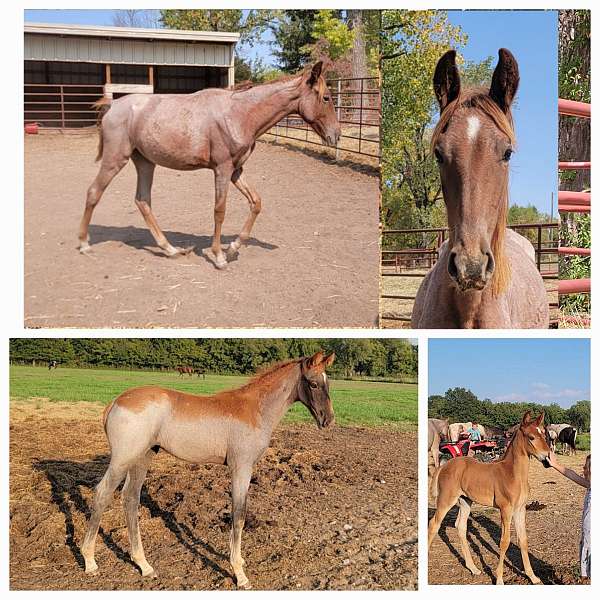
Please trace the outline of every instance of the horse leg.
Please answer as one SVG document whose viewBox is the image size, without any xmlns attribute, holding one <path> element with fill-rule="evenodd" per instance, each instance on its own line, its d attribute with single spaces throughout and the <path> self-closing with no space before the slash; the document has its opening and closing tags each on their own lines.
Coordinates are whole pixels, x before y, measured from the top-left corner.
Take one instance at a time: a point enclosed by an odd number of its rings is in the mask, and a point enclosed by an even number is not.
<svg viewBox="0 0 600 600">
<path fill-rule="evenodd" d="M 126 516 L 129 537 L 131 548 L 131 556 L 133 561 L 137 564 L 141 571 L 142 576 L 155 575 L 155 572 L 146 559 L 142 544 L 139 526 L 138 511 L 141 489 L 152 459 L 155 454 L 154 450 L 149 450 L 144 457 L 142 457 L 138 463 L 130 467 L 123 490 L 123 503 Z"/>
<path fill-rule="evenodd" d="M 439 489 L 437 500 L 436 512 L 429 522 L 428 531 L 428 547 L 429 549 L 435 537 L 438 532 L 442 522 L 448 512 L 457 501 L 459 496 L 458 494 L 451 495 L 443 489 Z"/>
<path fill-rule="evenodd" d="M 227 260 L 221 245 L 221 237 L 222 227 L 225 216 L 228 189 L 233 171 L 232 167 L 224 167 L 222 166 L 214 171 L 215 179 L 215 196 L 214 219 L 214 230 L 211 251 L 214 258 L 216 268 L 223 269 L 227 267 Z"/>
<path fill-rule="evenodd" d="M 109 504 L 113 497 L 114 492 L 125 476 L 126 472 L 126 468 L 121 466 L 117 466 L 111 461 L 107 471 L 95 489 L 92 512 L 81 548 L 81 553 L 85 562 L 85 569 L 86 573 L 95 572 L 98 568 L 94 557 L 95 551 L 95 542 L 102 514 Z"/>
<path fill-rule="evenodd" d="M 534 573 L 530 563 L 528 548 L 528 543 L 526 527 L 526 511 L 525 504 L 516 510 L 514 514 L 514 519 L 517 538 L 521 553 L 524 569 L 526 574 L 533 584 L 540 584 L 541 580 Z"/>
<path fill-rule="evenodd" d="M 503 575 L 505 555 L 510 543 L 510 530 L 513 513 L 512 507 L 508 506 L 500 509 L 501 513 L 502 529 L 499 551 L 499 560 L 496 572 L 496 585 L 503 585 Z"/>
<path fill-rule="evenodd" d="M 248 239 L 255 221 L 258 215 L 261 211 L 261 199 L 257 192 L 247 183 L 243 176 L 243 170 L 241 167 L 234 172 L 231 180 L 239 191 L 245 196 L 249 203 L 250 212 L 239 235 L 229 246 L 227 253 L 227 260 L 233 260 L 238 253 L 239 249 Z"/>
<path fill-rule="evenodd" d="M 467 530 L 468 520 L 471 509 L 472 501 L 462 496 L 458 499 L 459 512 L 455 523 L 458 533 L 466 566 L 473 575 L 480 575 L 481 571 L 474 565 L 467 539 Z"/>
<path fill-rule="evenodd" d="M 138 151 L 134 151 L 131 157 L 137 172 L 137 182 L 135 202 L 158 246 L 165 252 L 167 256 L 172 257 L 187 254 L 193 250 L 193 246 L 189 248 L 185 249 L 176 248 L 171 245 L 160 228 L 151 207 L 151 191 L 155 167 L 155 164 L 149 161 Z"/>
<path fill-rule="evenodd" d="M 241 554 L 241 537 L 243 528 L 245 523 L 246 507 L 246 503 L 252 468 L 249 466 L 232 468 L 232 525 L 230 537 L 230 562 L 234 572 L 238 588 L 250 589 L 251 585 L 244 571 L 245 562 Z"/>
<path fill-rule="evenodd" d="M 85 209 L 80 223 L 79 232 L 80 251 L 85 254 L 89 249 L 89 238 L 88 229 L 94 209 L 100 200 L 106 188 L 127 163 L 133 150 L 126 127 L 108 127 L 105 120 L 100 133 L 103 145 L 102 160 L 100 169 L 96 177 L 88 189 Z"/>
</svg>

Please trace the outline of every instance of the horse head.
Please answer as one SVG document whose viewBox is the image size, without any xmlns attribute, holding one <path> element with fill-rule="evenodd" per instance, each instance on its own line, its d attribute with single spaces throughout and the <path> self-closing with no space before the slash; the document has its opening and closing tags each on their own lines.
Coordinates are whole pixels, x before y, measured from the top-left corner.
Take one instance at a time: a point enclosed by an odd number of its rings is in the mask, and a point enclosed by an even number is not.
<svg viewBox="0 0 600 600">
<path fill-rule="evenodd" d="M 311 127 L 328 146 L 336 146 L 341 134 L 341 130 L 332 97 L 323 75 L 323 62 L 319 61 L 304 72 L 301 84 L 301 91 L 298 108 L 299 114 Z"/>
<path fill-rule="evenodd" d="M 308 409 L 314 418 L 320 430 L 333 424 L 335 418 L 332 404 L 329 393 L 329 384 L 325 369 L 333 364 L 336 355 L 333 353 L 325 357 L 322 352 L 318 352 L 311 357 L 304 358 L 301 363 L 301 376 L 298 389 L 298 398 Z"/>
<path fill-rule="evenodd" d="M 544 414 L 543 410 L 535 420 L 531 416 L 531 412 L 527 411 L 523 417 L 519 429 L 522 435 L 526 445 L 526 451 L 529 456 L 533 456 L 539 460 L 545 466 L 549 466 L 548 459 L 551 450 L 548 443 L 546 427 L 544 425 Z"/>
<path fill-rule="evenodd" d="M 443 55 L 436 66 L 433 82 L 434 91 L 440 108 L 440 119 L 432 135 L 432 151 L 439 166 L 441 183 L 448 216 L 450 253 L 447 267 L 450 277 L 460 290 L 482 290 L 491 283 L 495 295 L 505 290 L 510 275 L 504 255 L 503 246 L 508 200 L 508 184 L 509 164 L 515 142 L 511 111 L 511 107 L 519 82 L 518 63 L 507 49 L 499 49 L 499 58 L 489 90 L 479 88 L 462 91 L 455 50 L 450 50 Z"/>
</svg>

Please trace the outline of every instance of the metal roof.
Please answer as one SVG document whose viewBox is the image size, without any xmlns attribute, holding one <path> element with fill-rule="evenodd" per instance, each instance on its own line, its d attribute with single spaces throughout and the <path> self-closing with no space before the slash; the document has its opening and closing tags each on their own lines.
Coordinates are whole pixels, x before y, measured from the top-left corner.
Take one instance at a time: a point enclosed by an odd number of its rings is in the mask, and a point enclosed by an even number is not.
<svg viewBox="0 0 600 600">
<path fill-rule="evenodd" d="M 240 34 L 233 32 L 220 32 L 200 31 L 153 28 L 141 28 L 106 26 L 99 26 L 43 23 L 25 23 L 24 28 L 25 34 L 47 34 L 61 36 L 82 36 L 106 38 L 134 39 L 153 40 L 221 43 L 234 44 L 239 41 Z"/>
</svg>

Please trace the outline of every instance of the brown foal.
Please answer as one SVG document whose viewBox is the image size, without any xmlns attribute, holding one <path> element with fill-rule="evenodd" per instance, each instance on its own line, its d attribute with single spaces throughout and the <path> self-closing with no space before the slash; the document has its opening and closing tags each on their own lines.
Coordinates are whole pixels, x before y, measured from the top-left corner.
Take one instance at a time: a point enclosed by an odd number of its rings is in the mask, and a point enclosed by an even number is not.
<svg viewBox="0 0 600 600">
<path fill-rule="evenodd" d="M 498 62 L 489 89 L 462 89 L 455 51 L 451 50 L 441 57 L 435 71 L 433 86 L 440 108 L 440 118 L 432 136 L 432 151 L 438 163 L 449 228 L 449 240 L 440 247 L 438 260 L 420 284 L 413 308 L 412 323 L 413 328 L 549 328 L 549 310 L 545 286 L 536 265 L 534 248 L 528 240 L 507 227 L 509 162 L 516 142 L 512 121 L 511 106 L 519 84 L 519 69 L 514 57 L 507 49 L 500 49 Z"/>
<path fill-rule="evenodd" d="M 102 159 L 100 170 L 88 190 L 86 204 L 79 231 L 80 251 L 86 253 L 89 249 L 89 224 L 95 207 L 111 181 L 131 159 L 137 171 L 136 204 L 158 246 L 170 257 L 188 253 L 191 249 L 177 249 L 170 244 L 158 224 L 151 207 L 151 189 L 156 165 L 178 170 L 212 169 L 215 180 L 214 233 L 211 249 L 215 265 L 219 269 L 225 268 L 249 237 L 255 221 L 261 210 L 261 198 L 243 176 L 243 166 L 254 150 L 257 139 L 287 115 L 298 113 L 327 145 L 335 146 L 341 132 L 332 98 L 322 73 L 323 65 L 320 61 L 300 74 L 237 90 L 207 89 L 191 94 L 131 94 L 114 101 L 104 100 L 96 103 L 101 110 L 100 137 L 98 159 Z M 221 232 L 225 215 L 227 194 L 231 182 L 248 201 L 250 211 L 239 235 L 229 246 L 226 257 L 221 245 Z"/>
<path fill-rule="evenodd" d="M 111 450 L 111 459 L 107 471 L 95 490 L 92 512 L 81 549 L 86 572 L 96 572 L 95 542 L 102 514 L 109 504 L 118 485 L 124 478 L 123 501 L 131 547 L 131 556 L 143 575 L 154 575 L 154 570 L 146 560 L 139 529 L 138 510 L 141 488 L 152 459 L 161 448 L 175 457 L 191 462 L 226 464 L 230 469 L 232 480 L 232 524 L 230 540 L 230 560 L 238 587 L 247 589 L 251 587 L 244 570 L 245 563 L 241 553 L 241 537 L 245 519 L 247 493 L 253 468 L 269 444 L 273 430 L 293 403 L 299 401 L 308 408 L 319 428 L 327 427 L 335 421 L 325 369 L 334 362 L 334 353 L 326 357 L 319 351 L 314 356 L 287 361 L 259 374 L 243 387 L 209 396 L 200 396 L 152 386 L 130 389 L 121 394 L 104 411 L 104 426 Z"/>
<path fill-rule="evenodd" d="M 529 410 L 524 416 L 503 458 L 493 463 L 481 463 L 471 457 L 459 457 L 451 460 L 434 472 L 431 485 L 433 494 L 437 498 L 436 511 L 429 523 L 428 543 L 430 547 L 447 512 L 458 502 L 459 512 L 455 522 L 466 566 L 475 576 L 481 573 L 473 562 L 467 539 L 467 524 L 472 502 L 498 508 L 501 515 L 502 528 L 498 566 L 496 570 L 496 584 L 502 585 L 505 555 L 510 543 L 511 522 L 513 517 L 525 572 L 533 584 L 542 583 L 534 573 L 529 560 L 526 526 L 526 506 L 529 493 L 528 474 L 530 457 L 533 456 L 546 465 L 551 448 L 547 445 L 543 411 L 536 419 L 532 419 Z"/>
</svg>

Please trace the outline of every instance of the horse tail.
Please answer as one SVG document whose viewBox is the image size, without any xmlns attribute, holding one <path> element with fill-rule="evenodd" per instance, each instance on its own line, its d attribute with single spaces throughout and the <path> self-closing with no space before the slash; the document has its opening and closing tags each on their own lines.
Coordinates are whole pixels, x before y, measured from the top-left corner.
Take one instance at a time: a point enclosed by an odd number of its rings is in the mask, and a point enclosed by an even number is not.
<svg viewBox="0 0 600 600">
<path fill-rule="evenodd" d="M 107 433 L 106 427 L 108 416 L 110 412 L 110 411 L 114 405 L 114 401 L 112 401 L 104 408 L 102 416 L 103 427 L 105 432 L 106 435 Z"/>
<path fill-rule="evenodd" d="M 102 127 L 101 127 L 103 118 L 110 108 L 113 99 L 104 97 L 97 101 L 92 104 L 92 108 L 94 108 L 97 112 L 97 125 L 99 133 L 98 152 L 95 161 L 99 161 L 102 157 L 103 153 L 103 140 Z"/>
</svg>

